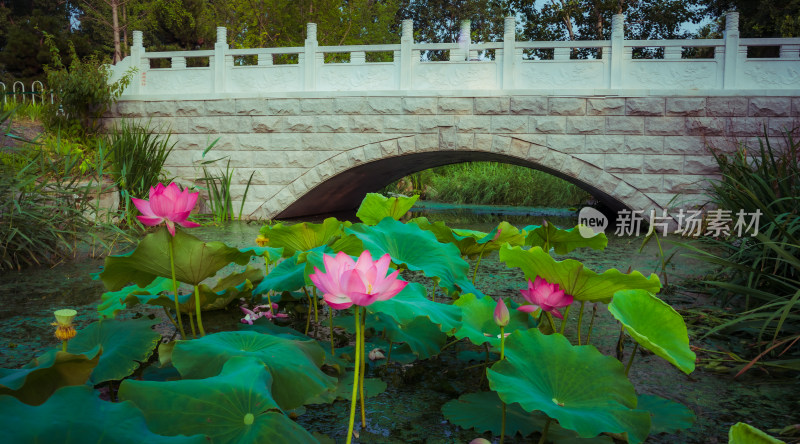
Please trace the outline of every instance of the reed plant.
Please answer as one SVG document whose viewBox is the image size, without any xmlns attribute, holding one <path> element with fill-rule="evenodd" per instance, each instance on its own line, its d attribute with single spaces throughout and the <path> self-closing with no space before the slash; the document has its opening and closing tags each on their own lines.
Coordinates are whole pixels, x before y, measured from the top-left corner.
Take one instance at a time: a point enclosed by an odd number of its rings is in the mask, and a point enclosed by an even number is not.
<svg viewBox="0 0 800 444">
<path fill-rule="evenodd" d="M 209 165 L 223 159 L 218 159 L 202 162 L 203 177 L 197 180 L 205 184 L 204 190 L 208 200 L 208 204 L 213 220 L 217 222 L 224 222 L 242 218 L 242 213 L 251 182 L 255 171 L 252 172 L 247 182 L 238 211 L 238 215 L 234 212 L 233 197 L 231 187 L 235 170 L 230 164 L 229 157 L 224 170 L 220 169 L 213 171 L 209 169 Z M 206 152 L 214 145 L 213 142 Z"/>
<path fill-rule="evenodd" d="M 0 159 L 0 270 L 17 269 L 35 265 L 56 263 L 75 253 L 78 245 L 97 233 L 94 229 L 94 222 L 87 218 L 90 188 L 80 185 L 82 177 L 80 166 L 83 159 L 70 151 L 54 153 L 49 152 L 40 144 L 15 138 L 14 145 L 4 142 Z M 9 111 L 0 115 L 0 127 L 5 127 L 13 113 Z"/>
<path fill-rule="evenodd" d="M 712 246 L 723 253 L 712 253 L 705 249 L 694 248 L 698 257 L 721 267 L 719 275 L 707 282 L 717 289 L 716 293 L 723 305 L 738 309 L 738 316 L 708 331 L 705 336 L 717 333 L 742 334 L 755 337 L 760 360 L 770 351 L 775 359 L 789 349 L 777 346 L 783 344 L 794 345 L 800 337 L 800 165 L 800 142 L 793 139 L 792 132 L 786 132 L 783 145 L 778 147 L 765 133 L 756 150 L 742 146 L 733 154 L 713 152 L 721 171 L 721 179 L 711 183 L 713 201 L 719 208 L 732 211 L 733 216 L 741 210 L 748 214 L 760 213 L 759 225 L 753 227 L 741 237 L 712 241 Z M 787 359 L 783 356 L 776 362 L 800 370 L 800 359 Z"/>
<path fill-rule="evenodd" d="M 123 121 L 119 126 L 115 126 L 108 135 L 106 141 L 111 162 L 111 170 L 119 189 L 121 205 L 124 209 L 129 225 L 133 225 L 135 209 L 131 202 L 131 198 L 147 198 L 151 187 L 155 186 L 162 181 L 171 181 L 164 174 L 164 165 L 176 142 L 170 143 L 170 134 L 163 136 L 153 132 L 149 124 L 142 125 L 129 121 Z"/>
<path fill-rule="evenodd" d="M 582 203 L 591 198 L 590 194 L 573 184 L 545 172 L 515 165 L 492 162 L 470 162 L 444 166 L 436 169 L 434 174 L 429 177 L 427 198 L 434 200 L 455 203 L 499 205 L 532 206 L 565 207 Z"/>
</svg>

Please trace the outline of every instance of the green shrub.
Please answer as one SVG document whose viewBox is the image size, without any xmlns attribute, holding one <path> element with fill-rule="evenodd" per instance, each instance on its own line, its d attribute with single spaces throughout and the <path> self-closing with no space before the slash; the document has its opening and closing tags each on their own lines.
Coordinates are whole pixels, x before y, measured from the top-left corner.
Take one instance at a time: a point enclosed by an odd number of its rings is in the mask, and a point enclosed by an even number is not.
<svg viewBox="0 0 800 444">
<path fill-rule="evenodd" d="M 434 170 L 436 174 L 431 176 L 427 185 L 427 198 L 435 200 L 456 203 L 500 205 L 533 206 L 554 206 L 563 207 L 578 204 L 589 199 L 590 195 L 575 185 L 544 172 L 520 166 L 491 162 L 471 162 L 444 166 Z"/>
<path fill-rule="evenodd" d="M 108 83 L 110 72 L 108 65 L 104 64 L 94 56 L 82 60 L 76 55 L 74 45 L 69 41 L 70 55 L 70 63 L 68 68 L 64 66 L 59 51 L 53 41 L 53 36 L 45 33 L 45 41 L 51 50 L 52 66 L 45 66 L 48 85 L 58 98 L 57 106 L 51 107 L 48 116 L 48 122 L 52 127 L 59 126 L 69 135 L 94 135 L 99 128 L 100 119 L 116 101 L 132 79 L 133 70 L 129 71 L 125 76 L 112 84 Z"/>
</svg>

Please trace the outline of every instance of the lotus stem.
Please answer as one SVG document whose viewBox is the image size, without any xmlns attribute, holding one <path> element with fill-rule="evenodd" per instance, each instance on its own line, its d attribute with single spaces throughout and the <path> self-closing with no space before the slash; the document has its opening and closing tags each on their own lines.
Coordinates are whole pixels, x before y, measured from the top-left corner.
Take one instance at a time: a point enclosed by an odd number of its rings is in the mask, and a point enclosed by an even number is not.
<svg viewBox="0 0 800 444">
<path fill-rule="evenodd" d="M 563 335 L 564 333 L 568 317 L 571 308 L 571 304 L 567 306 L 564 312 L 562 320 L 560 325 L 559 332 L 559 333 Z"/>
<path fill-rule="evenodd" d="M 454 340 L 449 343 L 448 343 L 440 349 L 440 353 L 447 348 L 451 346 L 460 342 L 460 339 L 455 339 L 457 340 Z"/>
<path fill-rule="evenodd" d="M 176 329 L 178 329 L 178 326 L 175 321 L 169 313 L 166 307 L 162 307 L 163 310 L 166 316 Z"/>
<path fill-rule="evenodd" d="M 634 348 L 631 354 L 628 362 L 625 369 L 625 375 L 627 376 L 634 360 L 637 351 L 639 346 L 638 342 L 634 344 Z"/>
<path fill-rule="evenodd" d="M 504 441 L 505 434 L 506 416 L 506 404 L 501 399 L 502 405 L 501 433 L 500 442 L 502 444 Z M 501 343 L 500 352 L 500 361 L 504 360 L 504 343 L 505 341 L 504 328 L 505 327 L 501 326 L 500 331 L 500 339 Z"/>
<path fill-rule="evenodd" d="M 179 330 L 181 334 L 181 339 L 186 339 L 186 335 L 183 327 L 178 297 L 178 286 L 176 278 L 175 266 L 174 261 L 174 240 L 171 235 L 169 238 L 169 253 L 171 270 L 171 274 L 173 287 L 174 299 L 176 311 L 176 316 Z"/>
<path fill-rule="evenodd" d="M 577 330 L 577 334 L 578 344 L 580 347 L 582 341 L 581 334 L 582 320 L 584 312 L 584 307 L 585 301 L 581 301 L 579 317 L 578 316 Z"/>
<path fill-rule="evenodd" d="M 310 324 L 311 314 L 312 304 L 311 297 L 308 292 L 306 286 L 302 286 L 303 290 L 308 299 L 308 304 L 307 321 L 305 330 L 305 334 L 308 335 Z"/>
<path fill-rule="evenodd" d="M 353 389 L 352 391 L 350 415 L 346 443 L 351 444 L 353 435 L 357 398 L 357 393 L 359 385 L 359 375 L 361 354 L 360 345 L 360 337 L 361 331 L 359 315 L 360 309 L 357 305 L 355 308 L 356 348 L 355 353 L 355 363 Z"/>
<path fill-rule="evenodd" d="M 202 323 L 201 312 L 200 299 L 199 288 L 196 284 L 194 287 L 195 305 L 197 317 L 197 322 L 201 337 L 205 336 L 204 328 Z"/>
<path fill-rule="evenodd" d="M 68 340 L 64 340 L 63 342 L 62 340 L 62 350 L 63 352 L 67 352 L 67 350 Z"/>
<path fill-rule="evenodd" d="M 500 361 L 493 361 L 491 362 L 486 362 L 477 364 L 470 366 L 464 368 L 464 370 L 467 370 L 478 367 L 493 365 L 495 363 Z"/>
<path fill-rule="evenodd" d="M 197 337 L 195 328 L 193 315 L 191 311 L 189 311 L 188 314 L 189 318 L 189 322 L 191 329 L 193 338 L 196 339 Z"/>
<path fill-rule="evenodd" d="M 362 355 L 359 382 L 360 402 L 361 412 L 361 429 L 365 429 L 365 399 L 364 386 L 365 364 L 365 337 L 366 319 L 367 315 L 366 311 L 366 307 L 362 308 L 361 329 L 361 333 L 360 337 L 361 345 L 361 353 Z"/>
<path fill-rule="evenodd" d="M 488 241 L 487 243 L 485 243 L 481 250 L 479 254 L 473 274 L 472 280 L 472 284 L 474 285 L 476 278 L 477 273 L 483 254 L 484 250 L 485 250 L 489 243 Z"/>
<path fill-rule="evenodd" d="M 594 320 L 597 312 L 597 308 L 596 304 L 594 304 L 592 310 L 592 314 L 591 318 L 588 332 L 586 341 L 586 345 L 589 345 L 590 343 L 591 336 Z"/>
<path fill-rule="evenodd" d="M 318 315 L 318 304 L 317 289 L 315 286 L 313 289 L 313 298 L 314 312 L 314 316 L 315 324 L 319 324 Z"/>
<path fill-rule="evenodd" d="M 550 312 L 546 312 L 546 317 L 548 321 L 552 331 L 554 333 L 557 331 L 554 324 L 554 320 L 553 317 Z"/>
<path fill-rule="evenodd" d="M 393 345 L 393 343 L 390 339 L 389 343 L 386 360 L 385 366 L 387 369 L 391 358 L 391 354 Z"/>
<path fill-rule="evenodd" d="M 331 345 L 331 355 L 335 357 L 335 347 L 334 343 L 333 326 L 333 308 L 329 306 L 328 305 L 329 317 L 330 341 Z"/>
<path fill-rule="evenodd" d="M 546 421 L 545 425 L 542 431 L 542 435 L 539 441 L 539 444 L 545 444 L 547 435 L 552 419 L 549 416 Z"/>
</svg>

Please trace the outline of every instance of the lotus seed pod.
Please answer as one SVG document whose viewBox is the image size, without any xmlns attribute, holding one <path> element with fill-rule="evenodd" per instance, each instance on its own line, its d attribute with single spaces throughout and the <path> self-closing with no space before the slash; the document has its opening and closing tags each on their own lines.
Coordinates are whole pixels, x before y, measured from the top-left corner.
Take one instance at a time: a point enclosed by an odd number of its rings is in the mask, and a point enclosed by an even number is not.
<svg viewBox="0 0 800 444">
<path fill-rule="evenodd" d="M 70 326 L 72 323 L 72 321 L 77 314 L 77 311 L 73 309 L 61 309 L 54 312 L 55 317 L 57 322 L 59 326 Z"/>
</svg>

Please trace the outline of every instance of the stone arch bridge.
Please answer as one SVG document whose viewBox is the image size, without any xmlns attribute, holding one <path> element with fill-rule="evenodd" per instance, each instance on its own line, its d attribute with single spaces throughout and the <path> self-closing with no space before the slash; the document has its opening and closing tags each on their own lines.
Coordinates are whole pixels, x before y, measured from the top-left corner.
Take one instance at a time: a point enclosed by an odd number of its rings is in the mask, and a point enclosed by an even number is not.
<svg viewBox="0 0 800 444">
<path fill-rule="evenodd" d="M 629 41 L 622 38 L 622 16 L 615 16 L 610 41 L 566 42 L 516 42 L 514 19 L 508 18 L 503 43 L 422 44 L 411 41 L 411 23 L 405 22 L 400 45 L 323 47 L 316 44 L 316 27 L 310 23 L 305 47 L 290 48 L 229 49 L 221 27 L 215 50 L 149 53 L 141 46 L 142 33 L 135 33 L 132 54 L 114 68 L 116 78 L 133 66 L 137 69 L 133 81 L 106 120 L 108 127 L 123 119 L 137 119 L 164 133 L 170 132 L 176 145 L 166 164 L 169 172 L 189 184 L 201 176 L 202 152 L 215 141 L 206 159 L 227 156 L 235 169 L 233 193 L 239 200 L 252 173 L 244 214 L 254 218 L 285 218 L 354 209 L 364 195 L 410 173 L 449 163 L 484 160 L 505 162 L 543 170 L 574 182 L 614 208 L 663 209 L 677 193 L 684 208 L 703 200 L 706 181 L 718 173 L 710 148 L 728 151 L 741 142 L 754 144 L 765 131 L 772 136 L 800 127 L 800 39 L 739 39 L 736 13 L 730 14 L 724 40 Z M 747 46 L 777 46 L 778 58 L 747 58 Z M 636 47 L 661 47 L 663 59 L 633 59 L 630 55 Z M 448 50 L 449 61 L 425 62 L 425 50 Z M 532 49 L 552 50 L 549 60 L 525 59 L 525 52 Z M 594 59 L 574 59 L 573 48 L 598 48 Z M 686 58 L 686 48 L 709 47 L 710 58 Z M 365 62 L 370 52 L 389 53 L 393 61 Z M 328 63 L 325 56 L 332 53 L 349 55 L 349 63 Z M 157 68 L 156 59 L 168 59 L 171 66 Z M 480 56 L 494 51 L 493 59 Z"/>
</svg>

